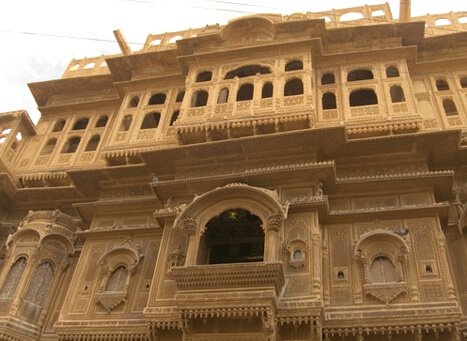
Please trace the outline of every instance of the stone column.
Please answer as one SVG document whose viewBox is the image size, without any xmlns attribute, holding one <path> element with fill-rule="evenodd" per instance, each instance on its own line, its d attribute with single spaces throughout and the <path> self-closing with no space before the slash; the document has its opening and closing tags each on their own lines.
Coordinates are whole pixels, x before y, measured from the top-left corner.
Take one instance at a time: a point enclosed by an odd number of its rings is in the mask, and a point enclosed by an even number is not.
<svg viewBox="0 0 467 341">
<path fill-rule="evenodd" d="M 312 295 L 321 295 L 321 261 L 322 261 L 320 253 L 321 243 L 321 235 L 319 225 L 314 225 L 313 225 L 311 229 L 311 237 L 312 257 L 311 262 L 312 260 Z M 317 222 L 312 223 L 317 224 Z"/>
<path fill-rule="evenodd" d="M 278 260 L 279 248 L 279 231 L 282 225 L 283 221 L 283 217 L 280 213 L 276 213 L 269 216 L 267 220 L 265 231 L 265 247 L 264 262 L 274 262 Z"/>
<path fill-rule="evenodd" d="M 185 263 L 186 266 L 195 265 L 196 263 L 197 246 L 197 242 L 198 242 L 196 237 L 199 223 L 198 219 L 189 217 L 181 219 L 179 223 L 180 228 L 184 230 L 188 235 L 189 238 Z"/>
<path fill-rule="evenodd" d="M 453 283 L 450 272 L 450 268 L 447 260 L 446 249 L 446 240 L 443 232 L 438 232 L 436 237 L 439 249 L 440 260 L 443 268 L 442 271 L 445 275 L 445 278 L 447 286 L 447 290 L 448 298 L 452 300 L 456 300 L 456 296 Z"/>
</svg>

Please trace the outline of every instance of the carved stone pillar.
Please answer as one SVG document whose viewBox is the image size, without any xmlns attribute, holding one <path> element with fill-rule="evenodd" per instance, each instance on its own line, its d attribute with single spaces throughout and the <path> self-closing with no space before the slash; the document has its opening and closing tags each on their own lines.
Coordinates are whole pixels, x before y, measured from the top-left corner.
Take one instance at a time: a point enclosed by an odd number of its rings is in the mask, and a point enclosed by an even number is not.
<svg viewBox="0 0 467 341">
<path fill-rule="evenodd" d="M 319 226 L 313 226 L 311 230 L 312 232 L 311 236 L 312 252 L 312 274 L 313 278 L 312 283 L 312 295 L 321 295 L 321 257 L 320 253 L 321 241 L 321 236 Z"/>
<path fill-rule="evenodd" d="M 196 264 L 197 242 L 196 233 L 198 229 L 199 222 L 197 218 L 187 217 L 182 219 L 179 223 L 179 227 L 185 231 L 189 235 L 188 245 L 185 263 L 187 266 Z"/>
<path fill-rule="evenodd" d="M 456 296 L 452 279 L 450 273 L 449 269 L 450 269 L 447 259 L 446 250 L 446 240 L 444 234 L 445 233 L 439 232 L 437 234 L 437 238 L 436 238 L 438 243 L 440 254 L 440 259 L 442 263 L 443 269 L 443 273 L 445 274 L 445 278 L 447 286 L 447 290 L 448 298 L 454 300 L 456 300 Z"/>
<path fill-rule="evenodd" d="M 330 304 L 330 278 L 328 278 L 328 272 L 324 270 L 323 275 L 324 290 L 323 293 L 323 302 L 325 306 Z M 329 255 L 328 244 L 326 239 L 324 239 L 322 245 L 323 263 L 326 269 L 329 267 Z"/>
<path fill-rule="evenodd" d="M 279 248 L 279 231 L 282 225 L 283 221 L 283 216 L 279 212 L 268 217 L 265 230 L 265 249 L 264 262 L 274 262 L 278 260 Z"/>
</svg>

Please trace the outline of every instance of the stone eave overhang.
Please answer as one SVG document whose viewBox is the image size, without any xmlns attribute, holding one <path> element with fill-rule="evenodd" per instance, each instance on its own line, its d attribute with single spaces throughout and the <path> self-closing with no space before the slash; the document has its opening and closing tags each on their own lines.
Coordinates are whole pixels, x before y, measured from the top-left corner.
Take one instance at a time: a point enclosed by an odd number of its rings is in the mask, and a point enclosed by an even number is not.
<svg viewBox="0 0 467 341">
<path fill-rule="evenodd" d="M 136 315 L 135 317 L 128 317 L 124 319 L 119 319 L 115 318 L 111 319 L 96 319 L 88 320 L 84 319 L 76 320 L 67 320 L 61 319 L 55 323 L 54 327 L 59 337 L 67 339 L 70 335 L 74 340 L 78 339 L 87 340 L 97 340 L 101 338 L 112 340 L 117 336 L 117 340 L 145 339 L 147 334 L 147 320 Z"/>
<path fill-rule="evenodd" d="M 107 238 L 110 232 L 114 237 L 128 237 L 128 233 L 133 234 L 143 235 L 145 234 L 153 236 L 157 234 L 161 235 L 164 229 L 159 226 L 155 225 L 150 225 L 146 226 L 126 226 L 123 228 L 119 228 L 114 226 L 110 226 L 103 228 L 95 229 L 93 228 L 83 231 L 76 233 L 82 242 L 89 239 L 96 239 Z"/>
<path fill-rule="evenodd" d="M 112 199 L 100 199 L 96 201 L 77 203 L 72 205 L 84 221 L 90 223 L 93 217 L 97 213 L 119 213 L 127 211 L 131 208 L 131 212 L 144 211 L 153 211 L 155 207 L 159 207 L 160 203 L 156 195 L 152 196 L 133 196 L 124 198 Z"/>
<path fill-rule="evenodd" d="M 185 75 L 182 75 L 180 71 L 180 73 L 174 73 L 159 75 L 150 76 L 142 78 L 133 79 L 115 82 L 114 85 L 121 97 L 123 97 L 126 93 L 130 91 L 134 91 L 138 89 L 144 89 L 148 87 L 165 86 L 173 86 L 173 83 L 180 82 L 183 87 L 185 86 Z"/>
<path fill-rule="evenodd" d="M 136 165 L 129 165 L 88 169 L 78 169 L 68 170 L 67 173 L 73 183 L 79 190 L 87 195 L 91 195 L 98 196 L 101 190 L 106 187 L 111 186 L 126 185 L 146 183 L 150 183 L 154 174 L 143 164 L 138 164 Z"/>
<path fill-rule="evenodd" d="M 119 56 L 108 58 L 107 57 L 106 62 L 113 77 L 115 82 L 122 82 L 131 80 L 134 72 L 134 70 L 157 66 L 166 67 L 170 66 L 171 68 L 178 67 L 177 61 L 178 49 L 167 49 L 163 50 L 146 52 L 139 52 L 126 56 Z"/>
<path fill-rule="evenodd" d="M 57 207 L 57 203 L 61 204 L 87 200 L 92 200 L 92 198 L 84 196 L 75 186 L 61 186 L 59 187 L 41 187 L 19 188 L 16 193 L 14 200 L 16 206 L 20 206 L 24 205 L 34 209 L 35 207 L 44 208 L 45 202 L 47 207 Z"/>
<path fill-rule="evenodd" d="M 303 155 L 315 153 L 321 147 L 329 150 L 343 148 L 345 141 L 345 127 L 332 127 L 331 128 L 309 129 L 270 134 L 250 136 L 233 139 L 186 145 L 142 152 L 141 157 L 151 172 L 157 175 L 160 180 L 172 180 L 176 169 L 196 165 L 200 163 L 222 164 L 236 156 L 235 160 L 239 162 L 261 156 L 261 159 L 268 157 L 289 156 L 292 152 Z"/>
<path fill-rule="evenodd" d="M 121 101 L 121 97 L 117 94 L 115 94 L 106 99 L 93 100 L 89 101 L 85 100 L 83 102 L 59 104 L 50 106 L 39 106 L 38 109 L 42 115 L 53 114 L 62 114 L 68 112 L 74 112 L 77 110 L 83 110 L 96 109 L 108 107 L 112 107 L 113 110 Z"/>
<path fill-rule="evenodd" d="M 421 52 L 426 51 L 436 51 L 441 49 L 452 48 L 467 47 L 467 31 L 461 31 L 457 32 L 453 31 L 454 33 L 429 37 L 424 38 L 421 45 L 419 49 Z"/>
<path fill-rule="evenodd" d="M 51 96 L 56 95 L 72 94 L 77 91 L 101 90 L 106 89 L 115 90 L 113 78 L 111 74 L 106 74 L 104 75 L 100 75 L 65 78 L 52 80 L 41 82 L 29 83 L 28 86 L 39 107 L 46 106 L 48 101 Z"/>
</svg>

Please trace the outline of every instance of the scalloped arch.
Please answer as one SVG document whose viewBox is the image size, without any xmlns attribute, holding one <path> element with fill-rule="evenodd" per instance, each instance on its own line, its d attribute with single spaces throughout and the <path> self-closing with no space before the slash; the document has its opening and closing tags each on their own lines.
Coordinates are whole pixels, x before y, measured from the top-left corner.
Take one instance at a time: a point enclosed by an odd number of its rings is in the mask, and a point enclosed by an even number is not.
<svg viewBox="0 0 467 341">
<path fill-rule="evenodd" d="M 211 218 L 230 208 L 240 208 L 245 209 L 255 214 L 265 223 L 269 216 L 275 214 L 279 214 L 285 219 L 287 215 L 287 207 L 285 207 L 279 202 L 279 198 L 275 192 L 265 189 L 244 184 L 231 184 L 223 187 L 219 187 L 197 197 L 188 205 L 182 211 L 174 222 L 174 227 L 177 227 L 181 219 L 195 217 L 199 220 L 200 226 L 204 226 Z"/>
<path fill-rule="evenodd" d="M 408 251 L 408 247 L 406 243 L 403 238 L 391 231 L 381 229 L 377 229 L 364 234 L 363 234 L 355 245 L 354 253 L 357 255 L 359 250 L 364 249 L 368 247 L 372 244 L 376 242 L 380 242 L 382 241 L 393 245 L 394 246 L 398 245 L 403 247 L 405 251 Z"/>
</svg>

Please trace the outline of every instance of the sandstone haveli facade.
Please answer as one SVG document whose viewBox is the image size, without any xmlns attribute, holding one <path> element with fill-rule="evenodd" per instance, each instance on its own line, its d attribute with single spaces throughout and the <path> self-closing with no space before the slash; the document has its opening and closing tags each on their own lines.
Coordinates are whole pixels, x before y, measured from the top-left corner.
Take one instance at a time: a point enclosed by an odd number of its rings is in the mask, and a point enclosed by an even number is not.
<svg viewBox="0 0 467 341">
<path fill-rule="evenodd" d="M 115 32 L 122 54 L 72 60 L 61 79 L 28 84 L 43 116 L 35 126 L 25 111 L 0 113 L 0 339 L 11 341 L 53 340 L 68 341 L 239 341 L 318 340 L 329 341 L 354 341 L 462 340 L 467 330 L 467 134 L 467 12 L 443 14 L 395 21 L 387 4 L 314 13 L 270 14 L 241 17 L 226 24 L 149 36 L 142 51 L 131 51 L 120 32 Z"/>
</svg>

